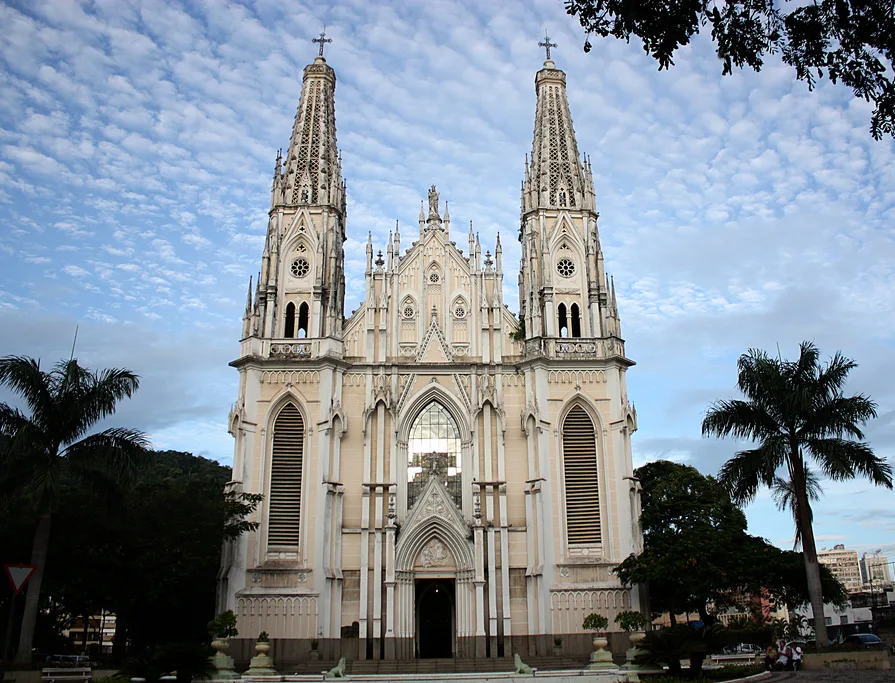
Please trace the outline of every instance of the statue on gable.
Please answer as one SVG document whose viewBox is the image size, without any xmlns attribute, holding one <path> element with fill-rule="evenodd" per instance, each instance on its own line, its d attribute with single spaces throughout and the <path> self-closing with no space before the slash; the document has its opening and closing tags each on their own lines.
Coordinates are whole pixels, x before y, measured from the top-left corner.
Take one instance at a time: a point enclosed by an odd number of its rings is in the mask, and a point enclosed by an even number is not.
<svg viewBox="0 0 895 683">
<path fill-rule="evenodd" d="M 428 194 L 429 212 L 429 219 L 439 218 L 439 194 L 436 190 L 436 186 L 432 185 L 429 190 Z"/>
</svg>

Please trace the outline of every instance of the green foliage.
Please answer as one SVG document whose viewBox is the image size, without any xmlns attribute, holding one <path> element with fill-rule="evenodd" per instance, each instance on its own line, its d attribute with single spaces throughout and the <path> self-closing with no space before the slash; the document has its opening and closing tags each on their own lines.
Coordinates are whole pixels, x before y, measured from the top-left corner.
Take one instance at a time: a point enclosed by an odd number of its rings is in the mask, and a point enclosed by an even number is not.
<svg viewBox="0 0 895 683">
<path fill-rule="evenodd" d="M 236 617 L 232 610 L 226 610 L 213 619 L 208 624 L 208 632 L 214 638 L 227 638 L 236 637 L 238 634 L 236 623 Z"/>
<path fill-rule="evenodd" d="M 731 500 L 725 488 L 713 478 L 702 475 L 695 468 L 667 461 L 656 461 L 637 469 L 635 473 L 642 485 L 642 524 L 645 550 L 639 555 L 626 558 L 614 571 L 625 584 L 647 583 L 650 589 L 651 607 L 655 612 L 676 614 L 698 612 L 704 620 L 711 621 L 709 605 L 722 609 L 730 606 L 749 607 L 744 601 L 750 595 L 764 595 L 773 600 L 793 607 L 806 603 L 809 597 L 801 553 L 781 550 L 762 539 L 746 533 L 746 516 Z M 831 599 L 841 599 L 843 589 L 826 570 L 823 579 Z"/>
<path fill-rule="evenodd" d="M 756 675 L 762 673 L 765 669 L 761 666 L 753 665 L 747 666 L 731 665 L 727 665 L 722 667 L 702 672 L 700 680 L 717 682 L 741 679 Z M 692 680 L 691 678 L 672 675 L 650 675 L 647 680 L 651 683 L 681 683 Z"/>
<path fill-rule="evenodd" d="M 602 615 L 591 613 L 585 617 L 582 624 L 582 628 L 585 630 L 598 631 L 603 631 L 608 627 L 609 623 L 608 618 Z"/>
<path fill-rule="evenodd" d="M 525 340 L 526 336 L 526 330 L 524 317 L 520 319 L 515 329 L 511 334 L 511 338 L 515 341 L 521 342 Z"/>
<path fill-rule="evenodd" d="M 618 613 L 615 618 L 615 623 L 626 632 L 637 631 L 643 630 L 649 622 L 647 618 L 640 612 L 627 610 Z"/>
<path fill-rule="evenodd" d="M 144 678 L 146 683 L 157 683 L 164 676 L 176 673 L 177 683 L 188 683 L 193 680 L 212 678 L 217 671 L 209 658 L 213 651 L 205 645 L 182 643 L 170 643 L 150 649 L 138 656 L 132 657 L 125 662 L 124 667 L 109 680 L 113 682 L 127 681 L 132 678 Z"/>
<path fill-rule="evenodd" d="M 269 636 L 267 632 L 265 631 L 261 631 L 257 639 L 258 642 L 269 642 Z"/>
<path fill-rule="evenodd" d="M 864 395 L 844 396 L 843 390 L 847 377 L 857 364 L 837 352 L 826 364 L 820 362 L 818 349 L 811 342 L 802 342 L 798 360 L 792 361 L 771 357 L 764 351 L 753 349 L 738 359 L 738 387 L 746 399 L 717 400 L 709 408 L 702 424 L 703 434 L 753 441 L 756 447 L 737 452 L 721 469 L 720 480 L 736 503 L 745 504 L 752 501 L 760 488 L 767 487 L 775 491 L 779 505 L 790 506 L 805 553 L 806 587 L 809 591 L 815 615 L 815 629 L 819 642 L 826 642 L 826 627 L 821 607 L 824 599 L 833 597 L 825 593 L 823 570 L 817 561 L 810 500 L 820 494 L 820 488 L 808 464 L 812 461 L 827 478 L 846 481 L 862 474 L 876 484 L 892 489 L 892 468 L 884 459 L 878 457 L 864 441 L 862 426 L 877 414 L 875 403 Z M 790 478 L 784 481 L 777 472 L 783 472 Z"/>
<path fill-rule="evenodd" d="M 133 652 L 148 652 L 167 640 L 198 644 L 207 640 L 207 623 L 214 615 L 215 587 L 228 520 L 233 522 L 232 510 L 222 493 L 232 472 L 216 461 L 172 451 L 154 452 L 113 507 L 94 491 L 82 489 L 76 481 L 66 480 L 60 487 L 59 507 L 67 513 L 54 516 L 44 589 L 47 598 L 41 603 L 35 644 L 41 651 L 59 651 L 58 634 L 72 614 L 97 613 L 101 607 L 116 614 L 115 656 L 124 659 L 123 645 L 130 642 Z M 7 557 L 25 560 L 30 549 L 33 513 L 9 500 L 0 499 L 0 517 L 8 522 L 0 526 L 0 546 Z"/>
<path fill-rule="evenodd" d="M 139 386 L 139 377 L 128 370 L 110 369 L 93 372 L 80 366 L 75 358 L 60 362 L 49 372 L 42 370 L 38 360 L 26 357 L 8 356 L 0 359 L 0 383 L 22 397 L 28 409 L 28 415 L 4 403 L 0 403 L 0 433 L 4 437 L 0 457 L 0 499 L 14 499 L 18 508 L 29 508 L 34 516 L 32 520 L 33 542 L 30 562 L 38 566 L 26 595 L 19 647 L 19 661 L 30 661 L 44 575 L 47 571 L 53 513 L 62 508 L 59 504 L 64 487 L 71 482 L 106 503 L 119 501 L 119 487 L 131 481 L 145 460 L 148 441 L 140 431 L 116 426 L 91 434 L 95 425 L 115 412 L 119 402 L 132 396 Z"/>
<path fill-rule="evenodd" d="M 632 35 L 640 38 L 643 49 L 659 63 L 660 70 L 672 67 L 675 52 L 708 25 L 725 75 L 747 66 L 759 72 L 767 55 L 781 54 L 784 63 L 794 68 L 796 78 L 807 83 L 810 91 L 825 74 L 834 83 L 841 82 L 853 90 L 854 96 L 875 103 L 870 133 L 878 140 L 885 134 L 895 135 L 895 80 L 892 76 L 895 56 L 895 24 L 890 0 L 818 0 L 812 3 L 781 6 L 773 0 L 727 0 L 717 3 L 670 0 L 660 4 L 636 2 L 632 0 L 564 0 L 567 13 L 577 17 L 587 33 L 630 40 Z M 585 41 L 585 52 L 590 51 L 590 42 Z"/>
<path fill-rule="evenodd" d="M 691 677 L 698 677 L 701 670 L 704 657 L 714 652 L 719 652 L 732 641 L 732 634 L 720 624 L 707 625 L 697 628 L 683 624 L 672 626 L 647 632 L 640 647 L 644 652 L 636 661 L 668 666 L 669 674 L 679 675 L 681 670 L 680 663 L 681 659 L 689 659 Z"/>
</svg>

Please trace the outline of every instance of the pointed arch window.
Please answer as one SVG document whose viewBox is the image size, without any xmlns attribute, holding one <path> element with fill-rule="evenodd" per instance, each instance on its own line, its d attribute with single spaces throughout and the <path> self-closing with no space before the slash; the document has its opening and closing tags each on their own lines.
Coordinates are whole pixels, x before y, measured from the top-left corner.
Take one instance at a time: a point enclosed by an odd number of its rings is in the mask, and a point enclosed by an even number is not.
<svg viewBox="0 0 895 683">
<path fill-rule="evenodd" d="M 562 432 L 562 446 L 567 534 L 568 544 L 596 544 L 601 542 L 601 529 L 595 429 L 592 419 L 581 406 L 574 406 L 563 421 Z"/>
<path fill-rule="evenodd" d="M 284 338 L 293 338 L 295 335 L 295 303 L 289 302 L 286 307 L 284 327 Z"/>
<path fill-rule="evenodd" d="M 298 332 L 297 336 L 300 338 L 306 338 L 308 335 L 309 311 L 308 303 L 304 302 L 299 306 L 298 319 Z"/>
<path fill-rule="evenodd" d="M 287 403 L 280 411 L 274 424 L 270 482 L 268 527 L 268 547 L 297 546 L 299 542 L 299 535 L 302 489 L 302 478 L 304 439 L 304 427 L 302 415 L 293 403 Z"/>
<path fill-rule="evenodd" d="M 569 337 L 567 309 L 565 303 L 560 303 L 557 310 L 558 314 L 558 329 L 560 337 Z"/>
<path fill-rule="evenodd" d="M 458 507 L 462 504 L 461 473 L 462 469 L 460 432 L 455 421 L 448 411 L 436 400 L 427 405 L 414 421 L 408 442 L 408 508 L 412 506 L 431 477 L 438 476 L 444 481 L 448 492 Z"/>
<path fill-rule="evenodd" d="M 581 337 L 581 330 L 580 311 L 577 303 L 573 303 L 570 308 L 571 328 L 571 337 Z"/>
</svg>

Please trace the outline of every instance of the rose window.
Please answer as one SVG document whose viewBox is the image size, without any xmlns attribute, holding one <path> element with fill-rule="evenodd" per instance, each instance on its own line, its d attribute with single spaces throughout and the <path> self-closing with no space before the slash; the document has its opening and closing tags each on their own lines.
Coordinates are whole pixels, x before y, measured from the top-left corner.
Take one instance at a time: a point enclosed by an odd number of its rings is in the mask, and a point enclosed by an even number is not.
<svg viewBox="0 0 895 683">
<path fill-rule="evenodd" d="M 466 311 L 464 305 L 457 305 L 454 310 L 454 314 L 457 319 L 463 319 L 466 315 Z"/>
<path fill-rule="evenodd" d="M 297 258 L 291 263 L 290 270 L 291 273 L 294 277 L 301 278 L 305 277 L 308 273 L 310 269 L 309 262 L 304 258 Z"/>
<path fill-rule="evenodd" d="M 403 314 L 404 318 L 410 319 L 414 317 L 415 312 L 413 307 L 408 305 L 404 307 Z"/>
<path fill-rule="evenodd" d="M 429 276 L 429 282 L 435 284 L 439 283 L 440 281 L 440 277 L 438 273 L 436 272 L 432 272 Z"/>
<path fill-rule="evenodd" d="M 560 276 L 568 278 L 574 274 L 575 270 L 575 264 L 571 259 L 563 258 L 557 262 L 557 271 Z"/>
</svg>

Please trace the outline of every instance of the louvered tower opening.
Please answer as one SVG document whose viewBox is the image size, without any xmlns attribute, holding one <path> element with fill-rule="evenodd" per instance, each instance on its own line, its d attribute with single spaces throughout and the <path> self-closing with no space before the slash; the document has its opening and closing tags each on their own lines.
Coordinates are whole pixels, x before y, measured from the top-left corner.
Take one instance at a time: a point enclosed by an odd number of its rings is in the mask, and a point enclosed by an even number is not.
<svg viewBox="0 0 895 683">
<path fill-rule="evenodd" d="M 268 546 L 297 546 L 299 542 L 299 531 L 301 502 L 304 431 L 303 418 L 294 404 L 288 403 L 280 412 L 276 420 L 274 429 L 269 502 L 268 533 Z"/>
<path fill-rule="evenodd" d="M 566 512 L 568 544 L 593 544 L 601 542 L 599 497 L 595 431 L 592 420 L 580 406 L 574 406 L 564 421 L 562 430 Z"/>
</svg>

